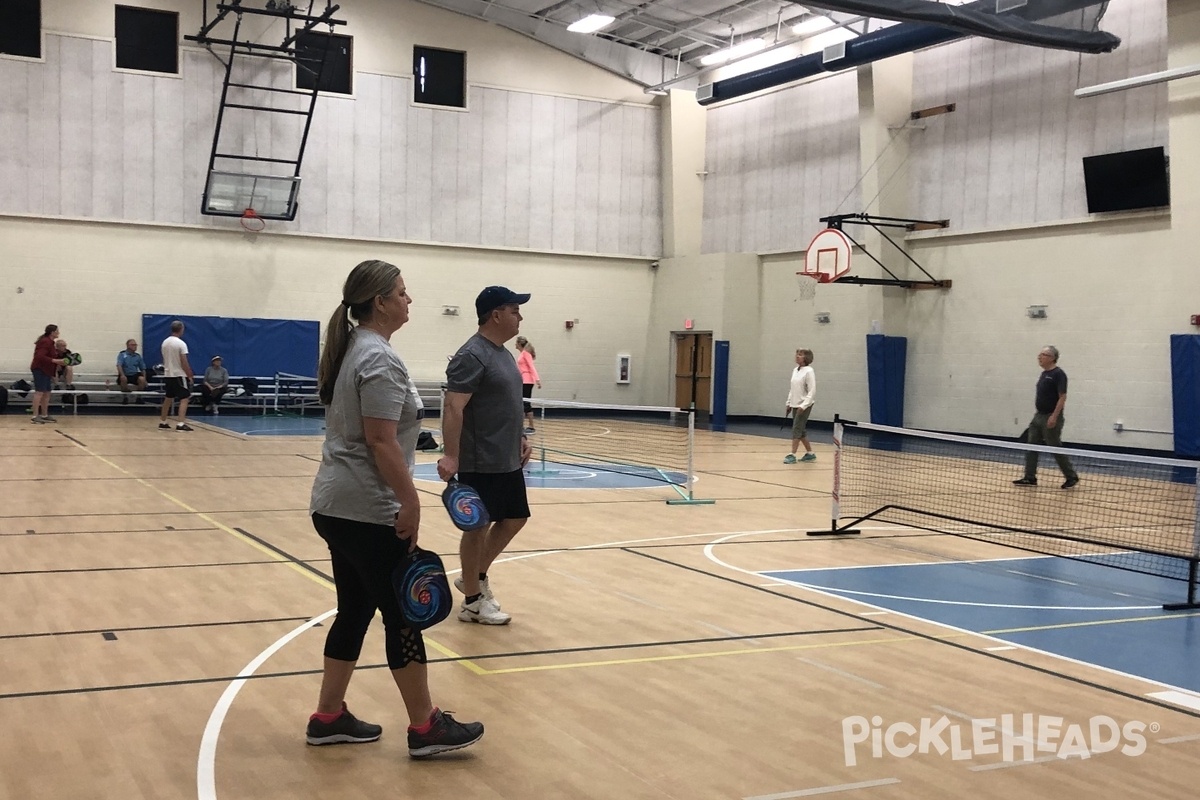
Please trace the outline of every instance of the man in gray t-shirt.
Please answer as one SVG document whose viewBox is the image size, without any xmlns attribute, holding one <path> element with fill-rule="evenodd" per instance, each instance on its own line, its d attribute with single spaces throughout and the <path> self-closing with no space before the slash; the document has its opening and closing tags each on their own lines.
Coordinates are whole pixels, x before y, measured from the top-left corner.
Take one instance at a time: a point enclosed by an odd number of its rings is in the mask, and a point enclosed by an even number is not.
<svg viewBox="0 0 1200 800">
<path fill-rule="evenodd" d="M 530 294 L 519 294 L 499 285 L 484 288 L 475 302 L 480 329 L 456 352 L 447 368 L 447 383 L 442 422 L 445 455 L 438 462 L 438 473 L 443 480 L 454 478 L 478 491 L 492 521 L 488 526 L 465 532 L 461 543 L 462 575 L 454 584 L 466 595 L 458 616 L 461 621 L 495 625 L 507 624 L 512 618 L 501 610 L 488 582 L 487 570 L 530 517 L 523 470 L 532 450 L 524 434 L 522 379 L 513 357 L 504 345 L 518 334 L 521 320 L 520 306 L 530 299 Z"/>
</svg>

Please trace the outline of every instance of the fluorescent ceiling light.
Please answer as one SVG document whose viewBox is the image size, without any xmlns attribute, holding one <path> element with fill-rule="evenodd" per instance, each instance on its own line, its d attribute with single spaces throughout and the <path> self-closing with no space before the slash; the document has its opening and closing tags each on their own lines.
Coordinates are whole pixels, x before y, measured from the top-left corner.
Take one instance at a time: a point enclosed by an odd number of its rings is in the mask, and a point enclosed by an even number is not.
<svg viewBox="0 0 1200 800">
<path fill-rule="evenodd" d="M 792 27 L 792 33 L 798 36 L 805 36 L 814 34 L 832 27 L 836 24 L 827 17 L 821 16 L 815 16 L 804 20 Z"/>
<path fill-rule="evenodd" d="M 724 63 L 759 51 L 767 45 L 762 39 L 755 38 L 746 40 L 734 46 L 704 56 L 701 60 L 702 64 L 708 66 Z"/>
<path fill-rule="evenodd" d="M 615 17 L 602 14 L 592 14 L 568 26 L 567 30 L 571 32 L 584 33 L 591 33 L 600 30 L 613 22 Z"/>
</svg>

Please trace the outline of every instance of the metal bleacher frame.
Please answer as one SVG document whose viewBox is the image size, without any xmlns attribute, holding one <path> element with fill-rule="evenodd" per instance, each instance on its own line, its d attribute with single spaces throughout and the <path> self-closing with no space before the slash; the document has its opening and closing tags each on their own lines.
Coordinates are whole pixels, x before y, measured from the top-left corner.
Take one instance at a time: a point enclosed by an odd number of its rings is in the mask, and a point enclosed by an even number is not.
<svg viewBox="0 0 1200 800">
<path fill-rule="evenodd" d="M 307 412 L 324 413 L 318 398 L 315 378 L 280 372 L 268 377 L 252 376 L 257 385 L 253 393 L 236 394 L 247 376 L 230 376 L 231 391 L 219 403 L 222 408 L 242 408 L 262 415 L 294 413 L 302 416 Z M 78 414 L 82 404 L 92 410 L 158 409 L 164 397 L 161 376 L 151 375 L 146 390 L 125 392 L 116 387 L 115 374 L 93 374 L 76 374 L 73 384 L 74 389 L 56 388 L 51 391 L 51 408 L 60 408 L 62 413 Z M 10 388 L 18 380 L 30 381 L 29 372 L 0 372 L 0 385 L 8 388 L 8 405 L 18 407 L 32 405 L 32 388 L 25 392 Z M 426 416 L 441 416 L 443 394 L 441 381 L 414 381 L 426 409 Z M 193 390 L 192 409 L 201 401 L 198 390 Z M 81 395 L 87 395 L 86 403 L 79 403 Z"/>
</svg>

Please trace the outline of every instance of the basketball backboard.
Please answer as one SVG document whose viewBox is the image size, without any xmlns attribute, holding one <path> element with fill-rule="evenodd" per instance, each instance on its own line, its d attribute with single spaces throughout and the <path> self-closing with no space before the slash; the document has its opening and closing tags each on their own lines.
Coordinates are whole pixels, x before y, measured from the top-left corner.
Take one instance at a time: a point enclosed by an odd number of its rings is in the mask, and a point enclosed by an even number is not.
<svg viewBox="0 0 1200 800">
<path fill-rule="evenodd" d="M 239 174 L 213 170 L 209 174 L 203 201 L 202 213 L 206 215 L 241 217 L 251 208 L 258 218 L 273 220 L 291 220 L 295 218 L 300 180 L 299 176 L 278 176 Z"/>
<path fill-rule="evenodd" d="M 851 242 L 842 231 L 832 228 L 826 228 L 818 233 L 812 240 L 805 252 L 804 273 L 816 276 L 821 283 L 833 282 L 849 271 L 851 264 Z"/>
</svg>

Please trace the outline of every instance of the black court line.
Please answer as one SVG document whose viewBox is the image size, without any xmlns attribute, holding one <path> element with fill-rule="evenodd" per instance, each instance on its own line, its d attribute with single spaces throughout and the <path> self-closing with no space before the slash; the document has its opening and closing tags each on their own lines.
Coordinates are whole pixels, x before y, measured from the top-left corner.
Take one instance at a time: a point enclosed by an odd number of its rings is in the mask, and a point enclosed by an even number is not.
<svg viewBox="0 0 1200 800">
<path fill-rule="evenodd" d="M 310 562 L 301 559 L 262 538 L 251 533 L 238 526 L 235 531 L 251 539 L 260 545 L 276 553 L 286 560 L 333 584 L 334 580 L 331 574 L 327 574 L 313 567 Z M 318 562 L 331 561 L 331 559 L 312 559 L 311 561 Z"/>
<path fill-rule="evenodd" d="M 79 446 L 87 449 L 87 445 L 71 436 L 63 431 L 59 429 L 55 429 L 55 432 Z"/>
<path fill-rule="evenodd" d="M 90 513 L 85 512 L 62 514 L 51 514 L 31 515 L 27 514 L 7 515 L 0 515 L 0 519 L 63 519 L 83 517 L 94 517 L 98 518 L 117 517 L 122 518 L 140 516 L 193 516 L 197 514 L 217 515 L 226 514 L 256 514 L 308 512 L 308 507 L 296 508 L 258 509 L 228 509 L 212 510 L 198 509 L 189 511 L 185 510 L 147 511 Z"/>
<path fill-rule="evenodd" d="M 643 642 L 523 651 L 517 651 L 428 659 L 428 664 L 530 657 L 545 655 L 597 652 L 677 646 L 691 644 L 707 644 L 773 638 L 864 632 L 882 629 L 882 625 L 870 624 L 862 627 L 783 632 L 669 641 Z M 277 678 L 318 675 L 324 673 L 321 668 L 303 670 L 263 673 L 240 677 L 235 675 L 89 687 L 81 687 L 0 694 L 0 700 L 31 698 L 130 690 L 165 688 L 247 680 L 261 680 Z M 357 665 L 356 670 L 389 669 L 386 663 Z M 746 654 L 753 654 L 755 650 L 747 650 Z"/>
<path fill-rule="evenodd" d="M 307 455 L 301 454 L 293 454 L 306 460 L 312 461 L 318 463 L 322 463 L 322 458 L 318 458 Z"/>
<path fill-rule="evenodd" d="M 0 533 L 0 537 L 11 536 L 47 536 L 70 535 L 85 535 L 100 534 L 105 535 L 118 534 L 155 533 L 159 534 L 184 533 L 207 531 L 219 531 L 219 528 L 211 527 L 183 528 L 165 527 L 158 528 L 80 531 L 45 531 L 27 530 L 23 532 L 7 533 Z"/>
<path fill-rule="evenodd" d="M 1109 694 L 1200 719 L 1200 711 L 1188 709 L 1149 697 L 1135 694 L 1088 680 L 1072 676 L 1047 667 L 1043 667 L 1006 657 L 1001 654 L 973 648 L 969 645 L 924 633 L 878 619 L 867 619 L 853 612 L 847 611 L 816 601 L 790 595 L 734 578 L 676 562 L 626 547 L 625 552 L 667 565 L 767 594 L 810 607 L 853 619 L 859 622 L 877 624 L 880 628 L 907 635 L 964 652 L 983 657 L 1097 690 Z"/>
<path fill-rule="evenodd" d="M 31 575 L 71 574 L 146 571 L 164 569 L 193 569 L 253 566 L 283 566 L 286 562 L 274 559 L 254 561 L 148 565 L 140 566 L 120 566 L 31 570 L 0 571 L 0 577 Z M 308 563 L 288 556 L 288 560 L 326 578 L 326 576 L 313 568 Z M 332 559 L 311 559 L 315 562 L 330 561 Z"/>
<path fill-rule="evenodd" d="M 126 632 L 140 632 L 248 625 L 267 624 L 283 622 L 297 622 L 311 619 L 312 615 L 311 616 L 285 617 L 245 620 L 234 620 L 214 622 L 185 623 L 161 625 L 114 627 L 95 629 L 60 631 L 50 631 L 0 635 L 0 640 L 28 639 L 37 638 L 74 636 Z"/>
</svg>

